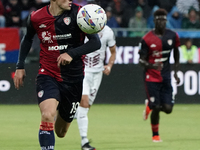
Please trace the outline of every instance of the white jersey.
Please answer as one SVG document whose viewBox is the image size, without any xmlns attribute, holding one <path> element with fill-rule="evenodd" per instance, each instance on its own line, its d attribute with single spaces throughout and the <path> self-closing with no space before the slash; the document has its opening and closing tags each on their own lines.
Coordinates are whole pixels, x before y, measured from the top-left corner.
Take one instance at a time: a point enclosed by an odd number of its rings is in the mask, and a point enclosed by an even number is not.
<svg viewBox="0 0 200 150">
<path fill-rule="evenodd" d="M 98 50 L 93 52 L 86 55 L 84 60 L 85 66 L 85 72 L 99 72 L 104 70 L 104 65 L 105 53 L 108 45 L 108 47 L 110 47 L 114 46 L 116 43 L 114 34 L 111 28 L 106 25 L 103 30 L 98 33 L 101 43 L 101 48 Z M 88 40 L 87 38 L 86 40 Z"/>
</svg>

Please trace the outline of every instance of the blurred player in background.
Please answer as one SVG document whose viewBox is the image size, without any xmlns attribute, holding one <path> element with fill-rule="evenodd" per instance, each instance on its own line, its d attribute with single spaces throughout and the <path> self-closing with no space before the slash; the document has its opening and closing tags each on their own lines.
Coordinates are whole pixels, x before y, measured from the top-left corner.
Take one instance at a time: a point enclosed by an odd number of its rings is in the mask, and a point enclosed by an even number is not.
<svg viewBox="0 0 200 150">
<path fill-rule="evenodd" d="M 33 37 L 36 33 L 40 40 L 40 66 L 36 82 L 36 87 L 38 102 L 41 113 L 41 122 L 39 132 L 39 141 L 41 150 L 54 150 L 55 141 L 54 132 L 54 128 L 58 137 L 64 137 L 72 121 L 77 108 L 80 102 L 82 94 L 82 86 L 84 75 L 84 67 L 82 55 L 92 52 L 100 48 L 101 44 L 97 34 L 90 35 L 86 35 L 89 40 L 88 42 L 84 44 L 85 33 L 82 32 L 77 25 L 76 18 L 80 6 L 72 3 L 72 0 L 51 0 L 49 5 L 42 8 L 32 13 L 29 18 L 27 24 L 27 31 L 21 43 L 19 56 L 14 79 L 14 83 L 17 90 L 23 85 L 23 80 L 25 76 L 24 62 L 28 54 L 31 47 Z"/>
<path fill-rule="evenodd" d="M 180 80 L 177 75 L 178 68 L 179 64 L 179 52 L 178 48 L 180 45 L 180 39 L 176 33 L 166 28 L 166 24 L 167 12 L 163 9 L 158 9 L 154 14 L 155 29 L 147 33 L 142 39 L 139 52 L 140 57 L 139 62 L 144 68 L 145 87 L 148 100 L 146 102 L 146 107 L 144 111 L 143 118 L 145 120 L 147 120 L 149 114 L 151 113 L 151 120 L 152 138 L 153 142 L 161 142 L 159 134 L 159 115 L 161 110 L 167 114 L 171 114 L 174 103 L 174 99 L 172 94 L 171 77 L 171 72 L 169 60 L 170 54 L 173 48 L 174 52 L 174 58 L 175 62 L 174 71 L 174 77 L 178 84 Z"/>
<path fill-rule="evenodd" d="M 81 102 L 79 108 L 78 106 L 77 115 L 77 121 L 81 138 L 81 140 L 82 150 L 95 150 L 95 148 L 89 145 L 89 141 L 87 137 L 88 125 L 88 116 L 87 116 L 89 109 L 93 103 L 95 99 L 100 85 L 102 80 L 103 72 L 105 75 L 109 75 L 110 73 L 115 60 L 116 54 L 116 43 L 114 34 L 110 27 L 106 25 L 102 31 L 98 33 L 101 43 L 101 48 L 98 50 L 94 52 L 87 54 L 84 60 L 85 64 L 85 76 L 83 82 L 83 90 Z M 109 48 L 111 53 L 109 60 L 108 65 L 104 65 L 105 53 L 108 45 Z"/>
<path fill-rule="evenodd" d="M 78 108 L 76 116 L 80 135 L 81 137 L 81 144 L 82 150 L 95 150 L 95 148 L 91 146 L 87 137 L 88 127 L 88 112 L 95 99 L 100 85 L 102 80 L 103 72 L 105 75 L 109 75 L 111 71 L 111 69 L 114 63 L 116 55 L 116 43 L 114 34 L 110 27 L 106 25 L 102 31 L 98 33 L 101 43 L 101 48 L 98 50 L 94 52 L 87 54 L 84 60 L 85 66 L 85 77 L 83 81 L 83 91 L 80 105 Z M 105 53 L 108 45 L 109 48 L 111 53 L 108 64 L 104 66 Z M 89 0 L 88 3 L 97 4 L 99 4 L 99 2 L 93 0 Z"/>
</svg>

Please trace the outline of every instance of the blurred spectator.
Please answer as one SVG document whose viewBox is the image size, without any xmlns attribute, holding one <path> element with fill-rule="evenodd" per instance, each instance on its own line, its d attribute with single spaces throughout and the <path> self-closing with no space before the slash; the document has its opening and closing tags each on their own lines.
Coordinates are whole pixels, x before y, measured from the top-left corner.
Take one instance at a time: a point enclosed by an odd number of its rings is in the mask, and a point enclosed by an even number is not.
<svg viewBox="0 0 200 150">
<path fill-rule="evenodd" d="M 157 6 L 154 6 L 150 14 L 150 15 L 147 20 L 147 28 L 153 29 L 155 25 L 154 22 L 154 12 L 160 8 L 156 5 Z"/>
<path fill-rule="evenodd" d="M 190 64 L 194 63 L 198 63 L 199 58 L 199 54 L 197 46 L 193 45 L 193 44 L 191 39 L 186 39 L 185 44 L 180 47 L 180 63 L 188 63 Z"/>
<path fill-rule="evenodd" d="M 200 23 L 198 17 L 199 19 L 197 11 L 192 7 L 193 8 L 190 8 L 188 13 L 188 17 L 185 17 L 182 22 L 182 28 L 185 29 L 199 29 L 200 27 Z"/>
<path fill-rule="evenodd" d="M 167 17 L 168 23 L 169 23 L 171 28 L 174 29 L 180 29 L 181 27 L 183 17 L 181 13 L 179 11 L 175 5 L 169 13 Z"/>
<path fill-rule="evenodd" d="M 150 15 L 151 10 L 147 2 L 147 0 L 137 0 L 137 6 L 140 6 L 142 8 L 143 12 L 143 16 L 146 20 Z"/>
<path fill-rule="evenodd" d="M 35 1 L 32 8 L 30 9 L 35 10 L 36 10 L 41 8 L 49 3 L 48 1 L 50 0 L 45 1 L 41 0 L 35 0 Z"/>
<path fill-rule="evenodd" d="M 179 11 L 185 16 L 187 16 L 189 12 L 189 10 L 191 7 L 195 8 L 196 11 L 199 11 L 199 4 L 198 0 L 177 0 L 176 5 Z"/>
<path fill-rule="evenodd" d="M 107 25 L 112 28 L 116 28 L 120 26 L 119 25 L 112 13 L 112 8 L 108 6 L 105 10 L 107 17 Z"/>
<path fill-rule="evenodd" d="M 135 28 L 140 29 L 145 28 L 147 27 L 146 23 L 146 19 L 144 18 L 143 17 L 143 11 L 141 7 L 139 5 L 135 10 L 135 14 L 134 16 L 130 18 L 128 26 L 130 28 Z M 137 31 L 131 32 L 129 34 L 130 37 L 140 37 L 144 35 L 144 33 L 141 29 L 141 31 Z"/>
<path fill-rule="evenodd" d="M 0 28 L 6 27 L 5 26 L 5 22 L 6 22 L 5 18 L 3 14 L 4 14 L 4 7 L 1 0 L 0 1 Z"/>
<path fill-rule="evenodd" d="M 168 12 L 170 12 L 172 8 L 176 3 L 176 0 L 148 0 L 148 2 L 149 6 L 153 8 L 155 6 L 157 6 L 164 9 Z"/>
<path fill-rule="evenodd" d="M 131 12 L 131 8 L 127 3 L 125 0 L 112 0 L 112 2 L 108 5 L 112 8 L 112 12 L 114 16 L 115 16 L 117 21 L 121 28 L 122 27 L 128 27 L 128 23 L 130 18 L 132 14 Z"/>
<path fill-rule="evenodd" d="M 141 7 L 139 5 L 135 10 L 135 15 L 134 16 L 130 18 L 128 26 L 130 28 L 146 28 L 146 20 L 147 19 L 143 18 L 143 11 Z"/>
<path fill-rule="evenodd" d="M 101 2 L 101 7 L 104 9 L 106 9 L 112 1 L 113 0 L 100 0 Z"/>
<path fill-rule="evenodd" d="M 73 3 L 79 4 L 79 5 L 83 6 L 87 4 L 87 0 L 73 0 Z"/>
<path fill-rule="evenodd" d="M 26 26 L 27 19 L 29 14 L 30 14 L 31 8 L 31 4 L 30 6 L 29 0 L 21 0 L 21 14 L 22 26 Z"/>
<path fill-rule="evenodd" d="M 4 14 L 6 18 L 6 26 L 9 27 L 21 27 L 21 11 L 20 7 L 21 8 L 19 4 L 18 0 L 8 0 L 7 4 L 5 6 L 5 14 Z"/>
</svg>

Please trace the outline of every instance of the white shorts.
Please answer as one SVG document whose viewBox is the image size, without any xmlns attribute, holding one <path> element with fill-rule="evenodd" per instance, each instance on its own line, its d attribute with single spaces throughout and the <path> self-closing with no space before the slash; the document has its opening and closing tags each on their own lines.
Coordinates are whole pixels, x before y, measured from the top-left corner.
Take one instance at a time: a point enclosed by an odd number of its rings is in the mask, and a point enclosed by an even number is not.
<svg viewBox="0 0 200 150">
<path fill-rule="evenodd" d="M 100 85 L 102 80 L 103 73 L 102 71 L 100 72 L 85 72 L 85 76 L 83 82 L 83 90 L 82 95 L 88 95 L 89 97 L 89 105 L 92 105 L 95 99 Z"/>
</svg>

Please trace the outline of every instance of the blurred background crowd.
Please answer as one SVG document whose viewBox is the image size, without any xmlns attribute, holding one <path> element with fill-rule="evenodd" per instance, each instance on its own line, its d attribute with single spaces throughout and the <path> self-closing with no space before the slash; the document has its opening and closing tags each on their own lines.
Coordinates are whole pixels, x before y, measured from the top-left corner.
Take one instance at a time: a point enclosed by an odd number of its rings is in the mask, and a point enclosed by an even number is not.
<svg viewBox="0 0 200 150">
<path fill-rule="evenodd" d="M 191 30 L 200 30 L 199 4 L 199 0 L 98 0 L 106 12 L 108 20 L 107 21 L 107 25 L 114 29 L 123 28 L 130 30 L 130 32 L 126 32 L 128 37 L 141 37 L 145 34 L 146 30 L 154 28 L 153 14 L 156 10 L 160 8 L 164 8 L 168 12 L 167 19 L 167 28 L 175 30 L 180 30 L 184 29 Z M 26 26 L 26 22 L 29 14 L 33 11 L 38 9 L 48 4 L 50 0 L 0 0 L 0 28 L 9 27 L 17 27 L 21 29 Z M 194 47 L 192 39 L 186 39 L 181 48 L 181 62 L 189 63 L 192 62 L 198 63 L 199 59 L 198 48 Z M 39 53 L 39 40 L 36 36 L 34 42 L 31 52 L 34 52 L 35 48 L 37 50 L 35 52 Z M 95 0 L 73 0 L 73 2 L 83 6 L 89 2 L 93 1 Z M 20 33 L 21 37 L 23 36 L 23 33 Z"/>
<path fill-rule="evenodd" d="M 100 0 L 102 6 L 106 12 L 108 19 L 108 26 L 113 28 L 117 28 L 121 27 L 124 28 L 153 28 L 154 26 L 153 17 L 153 13 L 159 8 L 163 8 L 167 10 L 168 14 L 167 19 L 168 17 L 167 28 L 174 29 L 200 29 L 199 12 L 199 4 L 198 0 L 189 0 L 191 1 L 185 0 Z M 0 27 L 22 27 L 26 25 L 26 20 L 29 13 L 40 8 L 49 3 L 49 0 L 0 0 Z M 83 5 L 87 4 L 87 2 L 92 0 L 73 0 L 73 2 L 78 4 Z"/>
</svg>

